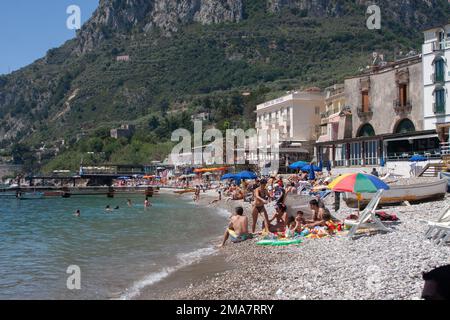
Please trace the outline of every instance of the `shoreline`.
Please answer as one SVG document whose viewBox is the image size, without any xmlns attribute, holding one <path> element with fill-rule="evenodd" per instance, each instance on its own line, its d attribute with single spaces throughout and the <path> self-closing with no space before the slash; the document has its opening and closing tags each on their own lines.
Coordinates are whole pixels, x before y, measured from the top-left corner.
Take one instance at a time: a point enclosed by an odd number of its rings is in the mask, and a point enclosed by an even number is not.
<svg viewBox="0 0 450 320">
<path fill-rule="evenodd" d="M 447 193 L 445 199 L 408 206 L 395 206 L 385 207 L 380 210 L 396 214 L 400 219 L 399 223 L 387 225 L 394 230 L 386 234 L 380 233 L 351 240 L 342 235 L 320 239 L 308 239 L 298 246 L 276 247 L 262 247 L 255 245 L 257 238 L 237 244 L 228 243 L 225 248 L 219 249 L 216 257 L 209 256 L 194 264 L 179 270 L 180 274 L 167 278 L 166 289 L 159 286 L 157 295 L 148 293 L 156 286 L 150 286 L 138 299 L 169 299 L 178 300 L 223 299 L 227 300 L 264 299 L 319 299 L 355 300 L 364 299 L 399 299 L 404 300 L 419 299 L 423 284 L 421 273 L 435 267 L 450 263 L 450 248 L 445 246 L 437 246 L 424 238 L 426 227 L 426 221 L 434 221 L 450 203 L 450 198 Z M 246 216 L 250 215 L 250 204 L 239 201 L 222 201 L 213 206 L 207 205 L 217 195 L 202 193 L 199 205 L 221 210 L 229 211 L 238 205 L 243 206 Z M 341 209 L 337 212 L 331 211 L 341 220 L 352 211 L 341 200 Z M 329 198 L 326 203 L 329 207 L 335 200 Z M 217 267 L 217 263 L 224 263 L 222 267 Z"/>
</svg>

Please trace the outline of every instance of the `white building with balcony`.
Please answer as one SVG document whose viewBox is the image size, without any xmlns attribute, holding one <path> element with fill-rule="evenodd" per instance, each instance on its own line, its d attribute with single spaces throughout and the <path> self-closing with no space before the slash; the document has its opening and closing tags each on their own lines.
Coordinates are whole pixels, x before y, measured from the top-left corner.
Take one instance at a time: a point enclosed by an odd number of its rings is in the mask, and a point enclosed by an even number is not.
<svg viewBox="0 0 450 320">
<path fill-rule="evenodd" d="M 449 94 L 450 88 L 450 24 L 433 28 L 424 31 L 424 43 L 422 49 L 424 97 L 424 129 L 429 130 L 436 129 L 442 142 L 450 142 L 450 98 Z"/>
<path fill-rule="evenodd" d="M 279 158 L 281 171 L 289 164 L 298 160 L 311 160 L 314 151 L 313 145 L 320 135 L 320 114 L 325 111 L 325 94 L 318 88 L 310 88 L 303 91 L 289 92 L 287 95 L 264 103 L 257 106 L 256 115 L 257 113 L 256 128 L 260 137 L 262 132 L 276 129 L 279 133 Z M 266 146 L 269 150 L 271 143 L 269 138 Z M 268 161 L 271 159 L 258 159 L 262 162 Z"/>
</svg>

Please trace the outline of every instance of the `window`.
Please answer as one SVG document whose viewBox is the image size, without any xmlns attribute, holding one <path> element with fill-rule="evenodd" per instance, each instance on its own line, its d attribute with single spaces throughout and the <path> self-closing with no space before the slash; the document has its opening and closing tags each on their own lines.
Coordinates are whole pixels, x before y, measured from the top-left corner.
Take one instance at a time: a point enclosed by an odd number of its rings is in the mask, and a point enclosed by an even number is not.
<svg viewBox="0 0 450 320">
<path fill-rule="evenodd" d="M 445 89 L 442 88 L 435 91 L 435 108 L 434 112 L 437 113 L 445 113 Z"/>
<path fill-rule="evenodd" d="M 368 137 L 375 136 L 375 132 L 373 127 L 370 124 L 366 123 L 368 124 L 364 124 L 359 130 L 357 134 L 357 137 Z"/>
<path fill-rule="evenodd" d="M 435 81 L 438 82 L 443 82 L 445 78 L 445 68 L 444 61 L 443 59 L 439 59 L 435 61 Z"/>
<path fill-rule="evenodd" d="M 395 133 L 402 133 L 413 132 L 415 131 L 415 127 L 412 121 L 408 119 L 403 119 L 398 123 L 394 132 Z"/>
<path fill-rule="evenodd" d="M 369 112 L 369 92 L 367 91 L 362 91 L 362 112 Z"/>
<path fill-rule="evenodd" d="M 316 105 L 315 110 L 315 114 L 318 115 L 320 114 L 320 107 L 317 107 Z"/>
<path fill-rule="evenodd" d="M 402 107 L 407 105 L 407 101 L 408 97 L 407 96 L 408 88 L 407 84 L 400 84 L 399 87 L 399 102 Z"/>
</svg>

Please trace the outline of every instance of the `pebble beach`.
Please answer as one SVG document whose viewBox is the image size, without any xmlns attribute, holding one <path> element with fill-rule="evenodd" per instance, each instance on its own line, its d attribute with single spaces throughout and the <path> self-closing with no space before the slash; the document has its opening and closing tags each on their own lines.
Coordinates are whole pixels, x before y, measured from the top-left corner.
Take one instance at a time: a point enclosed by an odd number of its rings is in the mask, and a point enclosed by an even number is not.
<svg viewBox="0 0 450 320">
<path fill-rule="evenodd" d="M 190 300 L 205 299 L 232 300 L 256 299 L 317 300 L 406 300 L 419 299 L 423 286 L 422 273 L 441 265 L 450 264 L 450 246 L 438 246 L 424 237 L 427 227 L 426 221 L 435 221 L 450 204 L 449 194 L 442 200 L 412 205 L 407 204 L 385 207 L 380 210 L 399 216 L 399 222 L 385 223 L 393 232 L 366 235 L 353 240 L 343 235 L 339 235 L 318 239 L 306 239 L 299 245 L 280 247 L 264 247 L 256 245 L 258 238 L 235 244 L 228 243 L 226 247 L 218 250 L 217 255 L 232 267 L 226 270 L 198 278 L 182 287 L 161 293 L 160 299 L 186 299 Z M 209 204 L 211 200 L 218 197 L 214 191 L 202 195 L 199 205 L 208 206 L 213 210 L 227 210 L 231 214 L 235 206 L 243 206 L 250 221 L 251 205 L 240 201 L 221 201 L 213 205 Z M 331 210 L 336 218 L 343 219 L 355 209 L 346 208 L 345 203 L 341 200 L 341 209 L 336 212 Z M 429 181 L 423 178 L 418 181 L 414 179 L 396 179 L 395 184 L 408 184 Z M 325 201 L 330 210 L 334 201 L 332 196 Z M 217 244 L 221 243 L 218 236 Z"/>
</svg>

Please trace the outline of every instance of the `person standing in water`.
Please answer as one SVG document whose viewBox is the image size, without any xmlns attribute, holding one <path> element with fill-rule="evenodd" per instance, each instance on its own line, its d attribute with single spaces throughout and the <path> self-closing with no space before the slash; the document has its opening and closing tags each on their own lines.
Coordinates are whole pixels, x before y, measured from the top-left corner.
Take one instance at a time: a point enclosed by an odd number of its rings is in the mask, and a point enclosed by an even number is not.
<svg viewBox="0 0 450 320">
<path fill-rule="evenodd" d="M 148 198 L 147 196 L 144 202 L 144 207 L 147 208 L 151 207 L 152 205 L 150 201 L 149 202 Z"/>
<path fill-rule="evenodd" d="M 132 207 L 132 202 L 129 198 L 127 201 L 127 203 L 128 207 Z"/>
</svg>

